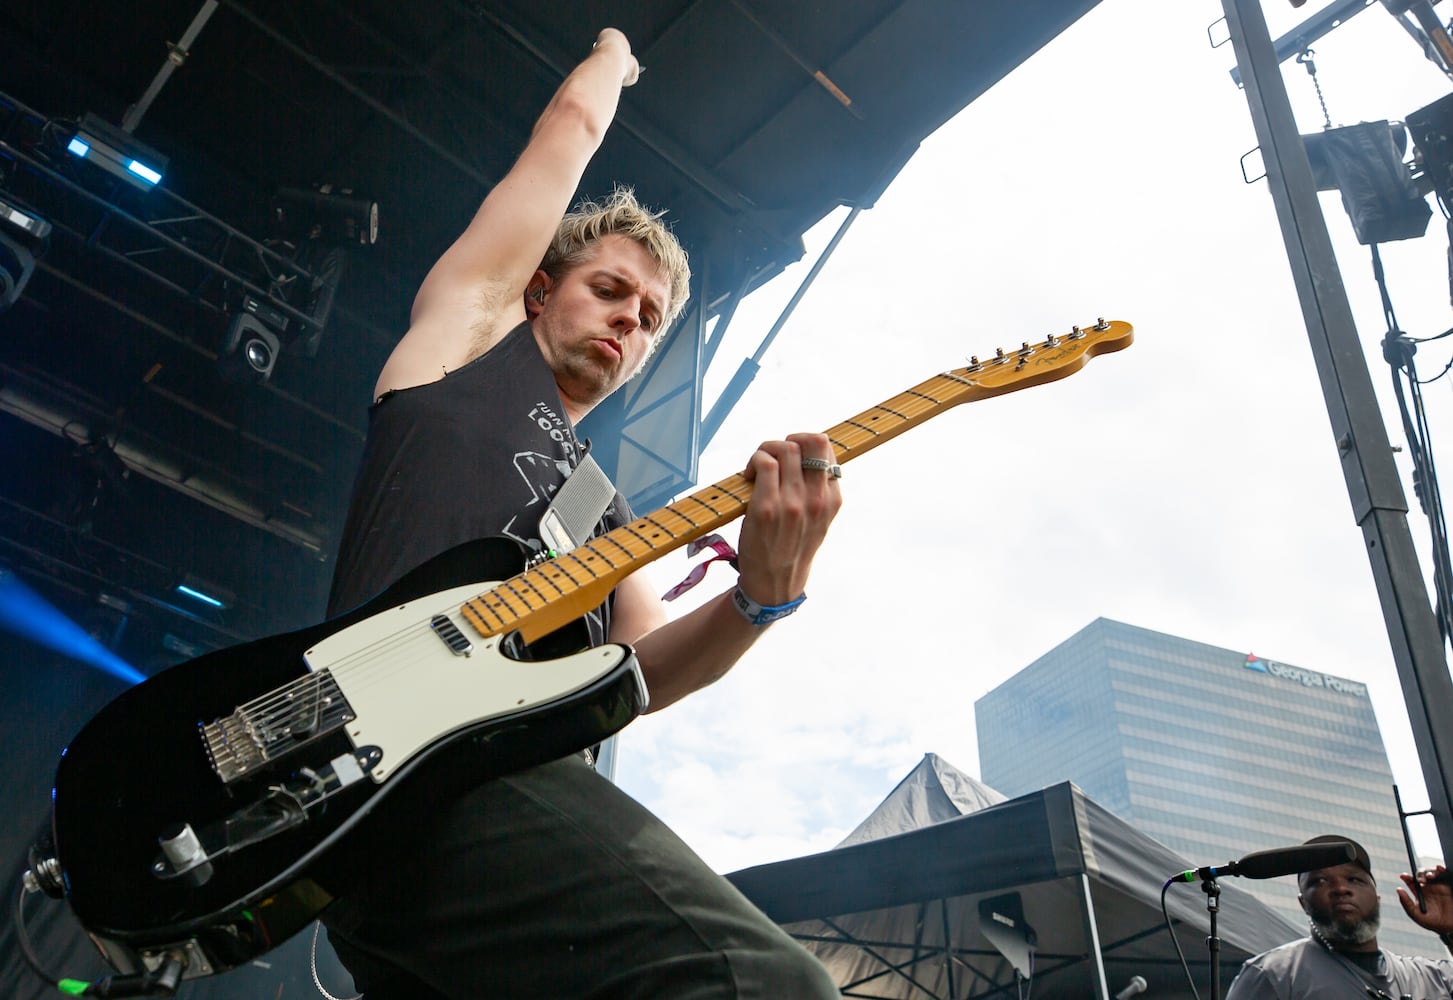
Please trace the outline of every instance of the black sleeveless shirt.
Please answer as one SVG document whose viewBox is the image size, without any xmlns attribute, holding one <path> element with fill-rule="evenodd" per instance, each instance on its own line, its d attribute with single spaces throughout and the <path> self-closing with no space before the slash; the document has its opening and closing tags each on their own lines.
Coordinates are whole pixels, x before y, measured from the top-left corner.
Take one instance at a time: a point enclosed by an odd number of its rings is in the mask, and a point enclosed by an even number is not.
<svg viewBox="0 0 1453 1000">
<path fill-rule="evenodd" d="M 371 407 L 368 436 L 338 554 L 328 612 L 332 616 L 364 602 L 431 557 L 467 541 L 501 534 L 529 544 L 538 542 L 538 521 L 582 453 L 564 410 L 554 378 L 527 323 L 522 323 L 482 356 L 435 382 L 387 393 Z M 596 533 L 633 520 L 625 499 L 618 492 Z M 593 645 L 604 641 L 607 625 L 603 608 L 588 620 Z"/>
</svg>

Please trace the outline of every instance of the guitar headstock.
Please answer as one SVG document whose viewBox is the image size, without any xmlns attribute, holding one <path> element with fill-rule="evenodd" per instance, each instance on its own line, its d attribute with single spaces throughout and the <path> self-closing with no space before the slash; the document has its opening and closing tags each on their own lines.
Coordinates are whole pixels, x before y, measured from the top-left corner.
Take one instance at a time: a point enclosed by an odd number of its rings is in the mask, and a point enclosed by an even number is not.
<svg viewBox="0 0 1453 1000">
<path fill-rule="evenodd" d="M 1068 333 L 1050 336 L 1040 343 L 1025 343 L 1013 350 L 998 349 L 994 356 L 985 358 L 973 357 L 969 366 L 955 370 L 949 374 L 956 379 L 972 384 L 986 396 L 998 394 L 1063 378 L 1079 370 L 1094 356 L 1123 350 L 1133 342 L 1133 328 L 1128 322 L 1099 320 L 1093 326 L 1073 327 Z"/>
</svg>

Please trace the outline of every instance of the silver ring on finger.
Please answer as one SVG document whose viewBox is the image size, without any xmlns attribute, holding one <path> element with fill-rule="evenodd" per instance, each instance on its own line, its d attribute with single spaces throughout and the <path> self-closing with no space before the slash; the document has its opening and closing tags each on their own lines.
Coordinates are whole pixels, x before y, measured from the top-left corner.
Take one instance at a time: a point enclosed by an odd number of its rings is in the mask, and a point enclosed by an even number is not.
<svg viewBox="0 0 1453 1000">
<path fill-rule="evenodd" d="M 842 479 L 842 469 L 840 464 L 834 463 L 826 459 L 806 457 L 801 460 L 801 466 L 804 471 L 818 471 L 825 472 L 831 479 Z"/>
</svg>

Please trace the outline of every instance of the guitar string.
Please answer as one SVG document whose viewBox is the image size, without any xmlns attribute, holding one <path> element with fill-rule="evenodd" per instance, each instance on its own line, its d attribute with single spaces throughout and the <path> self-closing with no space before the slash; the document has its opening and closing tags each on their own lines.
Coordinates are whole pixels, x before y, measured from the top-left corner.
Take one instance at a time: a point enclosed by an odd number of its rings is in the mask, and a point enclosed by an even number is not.
<svg viewBox="0 0 1453 1000">
<path fill-rule="evenodd" d="M 331 695 L 331 690 L 325 695 L 324 671 L 330 674 L 346 701 L 346 689 L 357 692 L 408 668 L 410 658 L 399 655 L 420 636 L 425 642 L 438 641 L 429 622 L 433 616 L 421 616 L 402 624 L 387 635 L 288 685 L 243 707 L 256 728 L 263 730 L 275 730 L 288 720 L 320 710 L 323 698 Z M 514 594 L 525 593 L 518 584 L 528 573 L 497 584 L 484 594 L 465 603 L 486 602 L 491 595 L 498 595 L 498 605 L 511 617 L 504 619 L 507 626 L 533 612 L 527 596 L 515 596 L 515 602 L 499 594 L 502 588 L 513 586 Z M 526 610 L 522 613 L 513 607 L 514 603 L 524 604 Z M 567 577 L 564 583 L 575 590 L 579 590 Z M 565 590 L 558 578 L 554 583 L 556 589 Z M 689 528 L 690 522 L 680 517 L 683 526 Z M 663 522 L 661 531 L 668 530 Z"/>
<path fill-rule="evenodd" d="M 379 679 L 386 679 L 391 670 L 373 671 L 379 677 L 369 678 L 367 668 L 370 658 L 377 665 L 405 670 L 410 661 L 408 647 L 419 643 L 429 637 L 401 633 L 387 642 L 371 644 L 365 652 L 347 657 L 300 680 L 313 691 L 291 700 L 283 710 L 273 710 L 259 716 L 254 723 L 256 737 L 263 739 L 267 750 L 276 753 L 286 749 L 288 745 L 302 742 L 320 733 L 301 734 L 293 731 L 290 722 L 301 715 L 333 709 L 340 712 L 349 706 L 347 694 L 341 684 L 338 688 L 340 703 L 323 708 L 317 685 L 306 684 L 309 678 L 332 674 L 340 666 L 347 668 L 350 660 L 354 662 L 355 683 L 348 685 L 356 697 Z M 364 670 L 358 672 L 356 665 L 363 663 Z M 339 716 L 338 725 L 344 724 Z M 332 731 L 336 725 L 324 731 Z"/>
<path fill-rule="evenodd" d="M 239 710 L 258 714 L 258 722 L 273 725 L 305 713 L 319 721 L 334 688 L 343 694 L 342 675 L 353 690 L 381 679 L 408 668 L 408 658 L 398 656 L 401 650 L 433 634 L 432 622 L 426 630 L 421 620 L 412 621 L 384 638 L 248 704 Z M 967 377 L 982 369 L 974 368 L 941 373 L 832 428 L 828 432 L 841 453 L 837 457 L 844 461 L 878 440 L 895 435 L 963 400 L 980 383 Z M 551 587 L 564 599 L 590 586 L 579 582 L 560 566 L 553 576 L 542 566 L 492 586 L 489 591 L 461 603 L 454 612 L 468 625 L 489 638 L 556 602 L 541 585 Z M 688 499 L 710 510 L 713 518 L 737 519 L 746 503 L 732 495 L 736 477 L 731 477 L 608 534 L 597 541 L 612 543 L 626 553 L 628 567 L 677 542 L 701 526 L 676 508 Z M 719 511 L 702 497 L 713 488 L 733 498 L 728 512 Z M 487 624 L 486 613 L 500 619 L 504 629 L 479 629 L 469 612 Z M 637 525 L 654 539 L 653 527 L 668 533 L 667 543 L 657 544 L 642 535 Z M 603 560 L 613 574 L 619 568 L 604 553 L 586 545 L 593 557 Z M 1071 357 L 1077 357 L 1100 338 L 1079 342 Z M 578 556 L 574 561 L 594 580 L 600 576 Z M 948 383 L 944 400 L 933 395 L 944 388 L 937 383 Z M 531 605 L 531 593 L 544 602 L 539 608 Z M 874 413 L 890 418 L 878 428 L 870 426 L 882 418 Z M 670 525 L 674 519 L 686 525 L 680 532 Z M 524 607 L 523 613 L 512 605 L 510 597 Z M 632 538 L 644 545 L 644 551 L 637 551 Z"/>
<path fill-rule="evenodd" d="M 326 683 L 325 678 L 330 677 L 336 686 L 339 680 L 338 666 L 345 666 L 360 653 L 364 656 L 388 657 L 396 654 L 400 645 L 407 642 L 411 632 L 418 629 L 423 622 L 416 620 L 406 623 L 381 641 L 371 643 L 355 654 L 342 658 L 336 663 L 314 670 L 238 709 L 258 725 L 274 724 L 288 717 L 315 710 L 316 706 L 308 698 L 321 699 L 324 694 L 318 689 Z"/>
<path fill-rule="evenodd" d="M 322 710 L 326 681 L 322 674 L 327 671 L 342 691 L 341 676 L 346 676 L 350 687 L 368 684 L 367 674 L 376 668 L 397 664 L 400 647 L 412 644 L 415 634 L 426 632 L 426 637 L 433 634 L 432 626 L 424 631 L 425 621 L 420 619 L 405 624 L 383 640 L 373 642 L 362 649 L 242 707 L 247 714 L 257 716 L 256 722 L 274 724 L 306 712 L 317 716 Z M 941 409 L 954 400 L 935 398 L 919 391 L 937 381 L 963 382 L 957 372 L 939 374 L 837 426 L 846 428 L 837 439 L 848 456 L 873 439 Z M 513 617 L 504 622 L 508 626 L 541 609 L 532 607 L 527 597 L 513 590 L 506 591 L 525 607 L 523 614 L 511 606 L 511 602 L 498 592 L 517 581 L 522 581 L 548 603 L 553 600 L 527 578 L 534 572 L 566 597 L 584 588 L 565 573 L 546 578 L 539 567 L 493 586 L 484 593 L 461 603 L 461 607 L 483 603 L 496 617 L 505 618 L 496 610 L 501 607 Z M 672 543 L 698 526 L 689 517 L 673 508 L 686 500 L 694 500 L 721 517 L 721 513 L 694 494 L 649 516 L 651 524 L 646 526 L 644 517 L 628 526 L 656 527 L 670 535 L 665 545 L 652 543 L 633 532 L 624 532 L 610 540 L 624 548 L 633 563 Z M 880 431 L 853 422 L 860 419 L 877 421 L 874 411 L 887 413 L 891 422 Z M 645 546 L 645 552 L 635 552 L 629 542 L 633 536 Z M 962 385 L 950 385 L 950 396 L 964 394 Z M 596 550 L 595 555 L 605 561 L 613 573 L 618 568 Z M 865 436 L 861 442 L 849 443 L 848 439 L 856 437 L 855 431 Z M 674 519 L 683 525 L 679 532 L 670 522 Z M 488 603 L 490 596 L 499 596 L 493 608 Z M 718 483 L 697 493 L 716 488 L 726 492 Z M 589 570 L 577 556 L 576 562 Z M 742 506 L 734 498 L 732 506 Z"/>
<path fill-rule="evenodd" d="M 266 728 L 303 713 L 319 714 L 325 696 L 322 671 L 315 672 L 279 689 L 271 699 L 266 696 L 244 707 L 260 726 Z M 341 688 L 345 676 L 349 687 L 357 689 L 360 684 L 367 685 L 369 668 L 397 663 L 400 644 L 407 645 L 411 635 L 423 628 L 424 621 L 419 619 L 408 623 L 381 641 L 377 641 L 325 668 Z M 904 393 L 859 416 L 878 410 L 888 412 L 896 422 L 905 422 L 943 406 L 942 401 L 925 402 L 922 398 Z M 675 542 L 683 533 L 691 531 L 695 523 L 670 506 L 650 516 L 654 526 L 670 535 L 666 545 Z M 532 608 L 526 596 L 515 597 L 527 609 L 522 616 L 505 596 L 499 596 L 496 608 L 502 607 L 513 616 L 514 621 L 505 620 L 511 624 L 538 609 Z M 487 592 L 464 603 L 469 604 L 488 603 L 488 599 L 513 582 L 528 577 L 528 573 L 496 585 Z M 662 546 L 639 538 L 646 547 L 646 553 L 633 552 L 628 544 L 622 546 L 635 562 Z M 715 517 L 722 513 L 693 495 L 689 497 L 711 510 Z M 566 574 L 564 580 L 572 592 L 582 589 Z M 558 590 L 565 590 L 558 576 L 547 581 Z M 680 522 L 683 530 L 675 530 L 672 520 Z M 870 438 L 877 435 L 865 428 L 862 432 Z M 741 506 L 734 499 L 733 506 Z M 610 565 L 612 571 L 620 567 Z M 606 558 L 597 552 L 597 558 Z M 584 564 L 577 556 L 577 563 Z"/>
<path fill-rule="evenodd" d="M 964 368 L 938 374 L 831 429 L 830 433 L 842 431 L 835 438 L 843 447 L 845 460 L 874 440 L 936 415 L 939 411 L 962 402 L 971 389 L 979 387 L 979 382 L 967 377 L 983 370 Z M 496 585 L 488 592 L 463 603 L 460 611 L 467 607 L 485 620 L 485 611 L 501 619 L 506 629 L 541 609 L 531 605 L 529 595 L 532 590 L 547 605 L 555 600 L 531 580 L 531 575 L 561 591 L 560 578 L 572 589 L 564 597 L 589 585 L 579 584 L 563 571 L 553 578 L 545 576 L 541 567 Z M 718 516 L 722 514 L 699 497 L 713 488 L 731 494 L 725 485 L 733 476 L 648 516 L 654 524 L 671 535 L 667 545 L 700 526 L 675 508 L 687 499 L 698 502 Z M 608 534 L 604 539 L 619 545 L 628 555 L 630 562 L 637 563 L 664 546 L 651 543 L 633 530 L 638 524 L 649 531 L 646 519 L 642 518 Z M 875 421 L 874 410 L 886 413 L 890 419 L 880 430 L 856 422 L 863 419 Z M 1061 363 L 1083 354 L 1086 348 L 1101 338 L 1076 342 L 1076 350 Z M 583 546 L 605 562 L 612 572 L 620 568 L 592 546 Z M 677 531 L 663 521 L 673 517 L 685 523 L 684 531 Z M 500 593 L 503 588 L 525 608 L 523 612 L 513 607 L 509 598 Z M 647 547 L 644 552 L 635 551 L 630 540 L 634 536 Z M 1060 341 L 1053 346 L 1047 342 L 1035 345 L 1035 350 L 1065 344 Z M 516 590 L 509 586 L 517 580 L 528 589 Z M 948 389 L 942 400 L 931 394 Z M 508 619 L 498 611 L 502 608 L 509 614 Z M 492 595 L 498 598 L 492 606 L 489 600 Z M 578 557 L 576 562 L 591 573 Z M 858 432 L 863 435 L 862 440 L 855 440 Z M 473 627 L 467 615 L 460 614 Z M 1005 357 L 1013 358 L 1019 355 L 1012 353 Z M 733 511 L 731 519 L 739 515 Z"/>
</svg>

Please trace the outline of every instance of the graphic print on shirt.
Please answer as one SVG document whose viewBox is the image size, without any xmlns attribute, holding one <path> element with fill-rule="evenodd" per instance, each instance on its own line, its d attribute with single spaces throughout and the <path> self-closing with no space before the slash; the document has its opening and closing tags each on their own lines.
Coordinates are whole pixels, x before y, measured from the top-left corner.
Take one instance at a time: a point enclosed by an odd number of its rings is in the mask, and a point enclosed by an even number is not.
<svg viewBox="0 0 1453 1000">
<path fill-rule="evenodd" d="M 568 422 L 546 401 L 538 401 L 527 413 L 528 420 L 551 438 L 560 449 L 560 458 L 533 451 L 516 452 L 512 462 L 527 491 L 528 499 L 504 527 L 502 534 L 515 539 L 534 551 L 541 550 L 539 522 L 555 496 L 578 462 L 578 446 Z M 596 642 L 604 641 L 606 628 L 600 610 L 596 609 L 586 615 L 588 632 Z"/>
<path fill-rule="evenodd" d="M 555 458 L 535 452 L 521 452 L 514 455 L 513 464 L 529 492 L 529 499 L 505 526 L 502 533 L 524 544 L 533 550 L 538 550 L 541 545 L 538 527 L 540 520 L 563 481 L 571 473 L 571 464 L 568 460 Z"/>
</svg>

